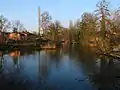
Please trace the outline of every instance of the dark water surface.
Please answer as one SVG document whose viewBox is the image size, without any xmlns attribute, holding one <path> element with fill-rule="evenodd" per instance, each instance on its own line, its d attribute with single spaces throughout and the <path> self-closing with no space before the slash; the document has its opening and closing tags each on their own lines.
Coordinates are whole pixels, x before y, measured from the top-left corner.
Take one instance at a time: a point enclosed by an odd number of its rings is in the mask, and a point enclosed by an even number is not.
<svg viewBox="0 0 120 90">
<path fill-rule="evenodd" d="M 2 56 L 0 58 L 0 90 L 115 90 L 119 90 L 120 80 L 119 82 L 120 77 L 119 76 L 120 69 L 119 63 L 115 64 L 115 61 L 111 60 L 111 61 L 107 59 L 103 58 L 103 60 L 97 59 L 90 51 L 72 48 L 68 48 L 66 47 L 61 49 L 53 50 L 42 50 L 38 51 L 34 50 L 27 49 L 29 50 L 24 49 L 16 51 L 7 52 Z"/>
</svg>

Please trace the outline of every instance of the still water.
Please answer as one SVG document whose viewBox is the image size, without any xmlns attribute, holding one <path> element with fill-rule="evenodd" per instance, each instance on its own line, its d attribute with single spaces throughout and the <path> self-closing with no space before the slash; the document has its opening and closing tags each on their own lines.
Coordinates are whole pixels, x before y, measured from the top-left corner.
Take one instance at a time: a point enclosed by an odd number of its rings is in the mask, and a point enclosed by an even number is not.
<svg viewBox="0 0 120 90">
<path fill-rule="evenodd" d="M 24 49 L 16 50 L 8 52 L 7 51 L 2 55 L 1 53 L 0 62 L 0 90 L 115 90 L 115 88 L 119 88 L 120 81 L 119 80 L 119 74 L 120 70 L 119 63 L 115 64 L 115 61 L 111 60 L 103 58 L 103 61 L 102 59 L 98 59 L 93 53 L 87 50 L 84 50 L 76 48 L 70 48 L 64 47 L 66 48 L 62 48 L 55 50 L 39 50 L 41 51 L 36 50 Z"/>
</svg>

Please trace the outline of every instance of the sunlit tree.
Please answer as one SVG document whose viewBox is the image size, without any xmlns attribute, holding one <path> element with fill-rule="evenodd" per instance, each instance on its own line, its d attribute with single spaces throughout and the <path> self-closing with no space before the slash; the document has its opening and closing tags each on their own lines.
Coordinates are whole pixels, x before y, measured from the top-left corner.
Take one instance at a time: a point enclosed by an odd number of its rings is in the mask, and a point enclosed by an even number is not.
<svg viewBox="0 0 120 90">
<path fill-rule="evenodd" d="M 109 4 L 110 3 L 105 0 L 103 0 L 99 2 L 96 6 L 97 6 L 97 10 L 95 10 L 97 17 L 98 15 L 98 20 L 100 21 L 101 25 L 101 34 L 104 39 L 105 37 L 105 36 L 107 29 L 106 31 L 107 21 L 109 21 L 110 15 Z"/>
<path fill-rule="evenodd" d="M 86 12 L 82 14 L 82 21 L 80 23 L 80 29 L 81 27 L 80 32 L 80 36 L 81 42 L 87 42 L 91 36 L 95 36 L 96 30 L 96 19 L 97 21 L 96 15 L 95 17 L 92 13 L 88 13 Z"/>
<path fill-rule="evenodd" d="M 41 17 L 41 22 L 40 20 L 41 26 L 41 27 L 43 30 L 43 34 L 45 35 L 49 29 L 49 27 L 51 24 L 52 17 L 50 16 L 49 12 L 43 12 L 40 17 Z"/>
<path fill-rule="evenodd" d="M 57 20 L 54 22 L 53 21 L 49 27 L 49 35 L 51 35 L 52 40 L 56 41 L 60 40 L 60 38 L 62 31 L 61 33 L 62 27 L 61 23 Z"/>
</svg>

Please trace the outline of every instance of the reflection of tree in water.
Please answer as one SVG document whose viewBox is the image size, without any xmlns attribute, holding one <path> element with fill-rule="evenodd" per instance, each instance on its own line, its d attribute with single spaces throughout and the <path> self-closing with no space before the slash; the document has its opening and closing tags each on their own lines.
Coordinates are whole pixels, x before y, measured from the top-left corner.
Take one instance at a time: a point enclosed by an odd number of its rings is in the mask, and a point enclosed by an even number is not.
<svg viewBox="0 0 120 90">
<path fill-rule="evenodd" d="M 64 55 L 69 53 L 67 52 L 70 50 L 69 47 L 70 49 L 69 44 L 63 44 L 62 47 L 62 53 L 64 53 Z"/>
<path fill-rule="evenodd" d="M 38 63 L 39 63 L 38 68 L 39 68 L 39 74 L 42 77 L 42 79 L 47 80 L 50 71 L 50 68 L 52 64 L 55 64 L 57 68 L 59 65 L 58 64 L 59 64 L 60 58 L 62 57 L 60 56 L 60 51 L 59 50 L 46 50 L 46 51 L 43 51 L 46 54 L 42 55 L 42 57 L 40 57 L 40 52 L 38 58 L 39 58 L 39 62 Z M 42 52 L 42 51 L 41 51 Z M 47 55 L 46 55 L 47 54 Z"/>
<path fill-rule="evenodd" d="M 102 57 L 100 61 L 100 72 L 98 73 L 93 73 L 95 74 L 91 76 L 91 80 L 94 84 L 96 86 L 100 89 L 98 90 L 119 90 L 120 88 L 120 67 L 117 67 L 117 64 L 112 60 L 114 59 L 108 59 L 108 63 L 107 60 L 107 58 L 106 57 Z"/>
<path fill-rule="evenodd" d="M 49 62 L 46 56 L 40 57 L 40 50 L 39 52 L 38 55 L 39 53 L 38 58 L 38 68 L 39 72 L 38 70 L 39 76 L 39 78 L 45 81 L 46 79 L 47 81 L 48 74 L 49 64 L 48 66 Z"/>
<path fill-rule="evenodd" d="M 47 61 L 43 61 L 40 66 L 40 74 L 42 77 L 42 79 L 43 77 L 45 81 L 48 77 L 48 69 L 49 71 L 48 62 Z"/>
<path fill-rule="evenodd" d="M 46 55 L 47 53 L 49 57 L 48 57 L 51 63 L 55 63 L 57 69 L 59 67 L 60 61 L 62 56 L 60 52 L 60 49 L 55 49 L 57 50 L 50 50 L 46 51 Z"/>
<path fill-rule="evenodd" d="M 82 63 L 83 67 L 85 70 L 83 70 L 89 74 L 90 72 L 90 74 L 94 72 L 95 72 L 96 68 L 97 70 L 96 65 L 96 58 L 94 54 L 95 53 L 93 53 L 90 51 L 83 48 L 73 47 L 74 48 L 70 48 L 69 53 L 68 52 L 70 60 L 74 60 L 75 64 L 79 64 L 78 65 Z"/>
<path fill-rule="evenodd" d="M 0 72 L 2 72 L 4 68 L 4 60 L 3 53 L 1 53 L 0 58 Z"/>
<path fill-rule="evenodd" d="M 32 48 L 21 48 L 20 51 L 21 55 L 24 55 L 22 56 L 27 55 L 34 55 L 35 54 L 35 50 Z"/>
<path fill-rule="evenodd" d="M 19 60 L 18 56 L 14 56 L 13 58 L 12 56 L 14 65 L 18 65 L 19 63 L 18 64 Z"/>
<path fill-rule="evenodd" d="M 18 50 L 14 50 L 10 51 L 12 50 L 8 51 L 9 55 L 10 56 L 15 56 L 15 55 L 19 56 L 17 55 L 21 56 L 34 55 L 35 53 L 35 48 L 25 47 L 23 48 L 19 48 Z"/>
<path fill-rule="evenodd" d="M 117 62 L 116 64 L 115 61 L 111 58 L 105 57 L 101 57 L 100 62 L 97 62 L 96 59 L 97 59 L 96 55 L 88 50 L 80 49 L 70 48 L 68 52 L 69 56 L 69 57 L 71 60 L 75 60 L 76 63 L 82 63 L 84 65 L 84 69 L 86 70 L 83 70 L 87 73 L 88 77 L 87 76 L 85 80 L 87 79 L 91 81 L 92 84 L 93 82 L 93 86 L 97 87 L 98 88 L 100 89 L 98 90 L 119 90 L 120 88 L 120 66 Z M 97 65 L 98 64 L 100 65 Z"/>
<path fill-rule="evenodd" d="M 17 68 L 19 68 L 19 61 L 20 51 L 14 51 L 8 54 L 12 57 L 14 66 Z"/>
</svg>

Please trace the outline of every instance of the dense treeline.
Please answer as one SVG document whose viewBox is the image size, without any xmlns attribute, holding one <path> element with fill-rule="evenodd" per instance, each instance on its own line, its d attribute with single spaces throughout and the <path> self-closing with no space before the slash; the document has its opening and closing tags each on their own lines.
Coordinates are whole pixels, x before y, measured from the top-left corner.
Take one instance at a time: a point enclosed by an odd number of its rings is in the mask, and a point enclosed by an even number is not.
<svg viewBox="0 0 120 90">
<path fill-rule="evenodd" d="M 52 27 L 50 27 L 51 36 L 53 36 L 57 41 L 62 39 L 66 40 L 70 40 L 69 41 L 70 44 L 74 42 L 80 43 L 81 45 L 88 46 L 90 45 L 95 46 L 100 53 L 108 55 L 108 54 L 112 56 L 113 55 L 113 52 L 119 52 L 120 47 L 119 46 L 120 42 L 119 37 L 120 39 L 120 25 L 119 27 L 120 22 L 119 17 L 120 19 L 120 8 L 118 8 L 114 10 L 110 10 L 109 6 L 109 2 L 106 1 L 106 0 L 102 0 L 96 5 L 97 7 L 98 8 L 91 13 L 89 12 L 84 12 L 81 16 L 81 18 L 77 18 L 79 19 L 75 21 L 77 22 L 70 21 L 69 28 L 66 29 L 61 26 L 60 22 L 54 22 L 50 25 L 52 25 Z M 114 55 L 117 57 L 120 56 L 119 53 L 115 53 Z"/>
<path fill-rule="evenodd" d="M 105 1 L 107 0 L 102 0 L 95 6 L 97 6 L 95 11 L 94 9 L 93 12 L 84 12 L 81 16 L 81 18 L 78 18 L 73 24 L 73 21 L 70 21 L 69 26 L 69 28 L 64 28 L 58 20 L 54 21 L 52 21 L 52 19 L 48 12 L 43 12 L 40 16 L 41 19 L 40 24 L 41 24 L 40 27 L 42 28 L 43 32 L 42 36 L 48 39 L 55 41 L 60 41 L 64 40 L 65 41 L 69 41 L 69 44 L 76 42 L 80 44 L 85 46 L 89 45 L 96 46 L 99 51 L 101 52 L 108 53 L 106 54 L 113 52 L 116 48 L 117 47 L 117 51 L 119 51 L 117 45 L 118 47 L 119 43 L 119 39 L 118 39 L 120 35 L 120 8 L 118 8 L 114 10 L 110 10 L 109 6 L 109 2 Z M 17 28 L 18 31 L 22 30 L 26 30 L 25 29 L 18 19 L 17 21 L 10 22 L 5 18 L 2 16 L 0 16 L 0 31 L 5 31 L 9 29 L 10 28 Z"/>
<path fill-rule="evenodd" d="M 41 20 L 41 23 L 44 29 L 44 35 L 45 33 L 47 37 L 49 36 L 53 36 L 50 38 L 55 39 L 59 39 L 61 34 L 61 36 L 64 40 L 65 38 L 70 40 L 70 42 L 77 42 L 85 44 L 88 44 L 90 40 L 95 39 L 98 41 L 98 38 L 95 37 L 101 36 L 99 37 L 104 41 L 106 38 L 112 40 L 110 39 L 114 39 L 113 36 L 117 36 L 118 32 L 119 34 L 120 28 L 119 23 L 120 23 L 119 19 L 120 15 L 120 10 L 119 8 L 113 11 L 110 11 L 109 8 L 109 4 L 106 0 L 102 0 L 96 5 L 97 7 L 98 8 L 91 13 L 89 12 L 85 12 L 80 16 L 82 17 L 77 19 L 79 20 L 75 20 L 77 21 L 73 23 L 72 19 L 69 24 L 69 28 L 65 28 L 61 25 L 59 21 L 57 21 L 53 22 L 50 17 L 49 13 L 44 13 L 44 16 L 43 14 L 41 15 L 45 18 Z M 45 17 L 46 16 L 48 17 Z"/>
<path fill-rule="evenodd" d="M 120 19 L 119 21 L 120 15 L 120 10 L 119 8 L 113 11 L 110 11 L 109 7 L 109 3 L 105 0 L 101 0 L 96 6 L 97 6 L 97 9 L 92 12 L 93 13 L 86 12 L 82 14 L 81 19 L 82 20 L 78 19 L 73 25 L 73 23 L 71 20 L 69 25 L 70 39 L 72 43 L 73 41 L 81 43 L 83 45 L 91 45 L 97 47 L 97 50 L 103 54 L 109 55 L 113 55 L 114 50 L 115 51 L 119 52 L 119 46 L 120 42 L 118 38 L 120 37 L 120 25 L 119 27 Z M 114 56 L 119 56 L 118 53 Z"/>
</svg>

